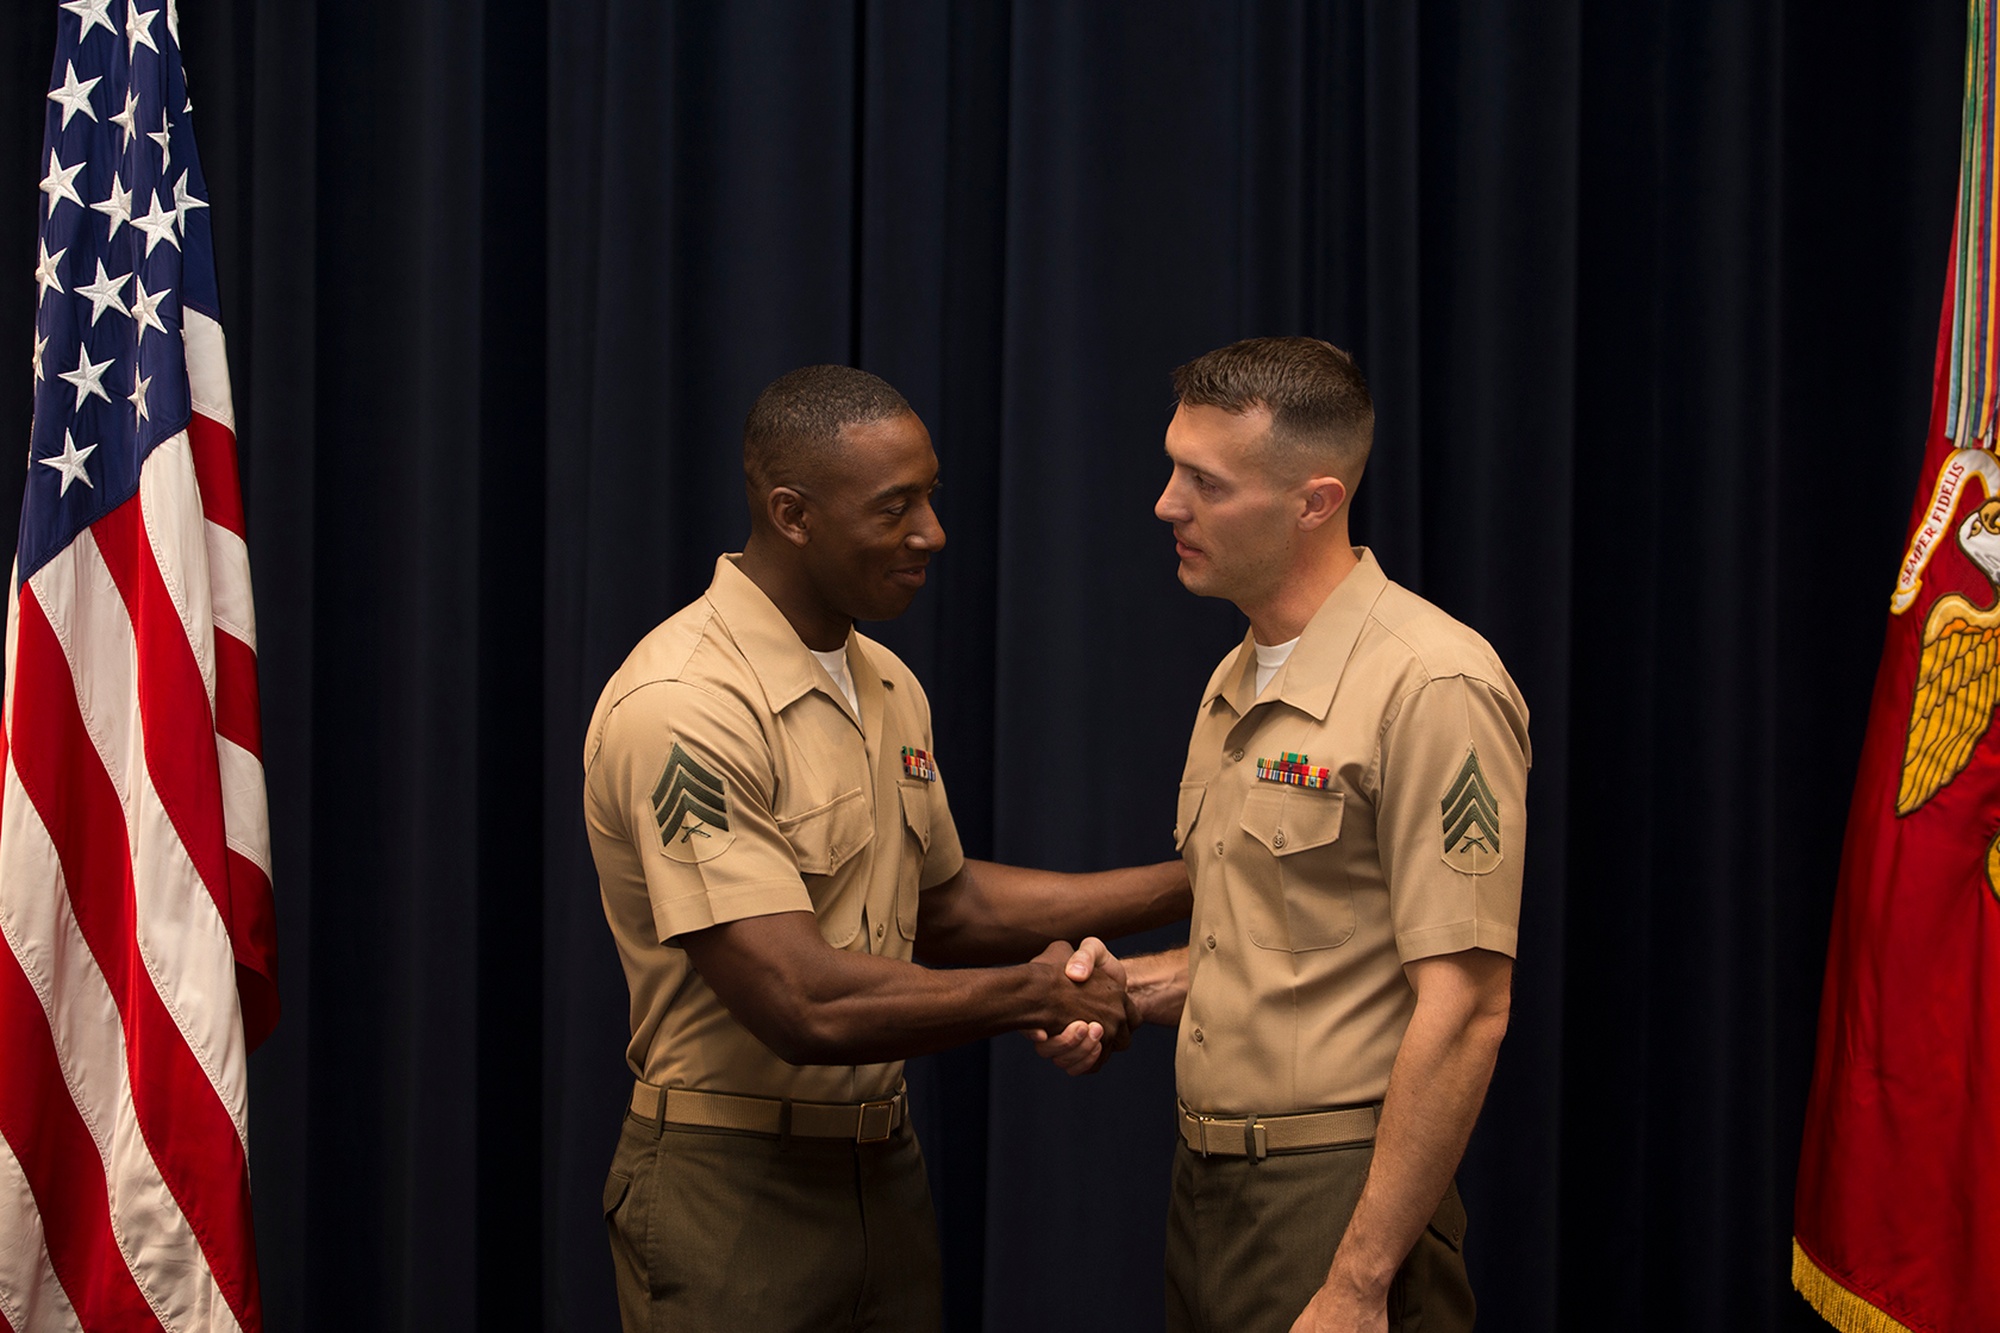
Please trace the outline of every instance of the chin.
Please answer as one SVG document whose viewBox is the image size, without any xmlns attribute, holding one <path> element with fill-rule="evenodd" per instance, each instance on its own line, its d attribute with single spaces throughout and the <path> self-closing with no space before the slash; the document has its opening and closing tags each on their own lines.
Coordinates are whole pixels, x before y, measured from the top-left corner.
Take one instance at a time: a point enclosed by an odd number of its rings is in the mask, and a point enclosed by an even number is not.
<svg viewBox="0 0 2000 1333">
<path fill-rule="evenodd" d="M 1213 596 L 1213 578 L 1192 572 L 1186 564 L 1182 564 L 1177 570 L 1177 577 L 1186 589 L 1197 596 Z"/>
<path fill-rule="evenodd" d="M 914 595 L 879 601 L 856 613 L 854 619 L 862 621 L 879 622 L 897 619 L 906 612 L 914 600 Z"/>
</svg>

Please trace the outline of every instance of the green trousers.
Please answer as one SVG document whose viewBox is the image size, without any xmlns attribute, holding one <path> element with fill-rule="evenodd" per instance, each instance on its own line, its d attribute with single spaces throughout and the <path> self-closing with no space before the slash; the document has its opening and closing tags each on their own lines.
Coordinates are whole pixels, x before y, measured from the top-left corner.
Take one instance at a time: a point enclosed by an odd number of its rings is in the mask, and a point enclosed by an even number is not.
<svg viewBox="0 0 2000 1333">
<path fill-rule="evenodd" d="M 884 1333 L 935 1333 L 941 1323 L 941 1269 L 932 1203 L 916 1138 L 907 1122 L 884 1143 L 871 1144 L 666 1126 L 627 1113 L 605 1190 L 604 1203 L 625 1333 L 826 1333 L 831 1330 L 880 1330 Z"/>
<path fill-rule="evenodd" d="M 1176 1148 L 1167 1242 L 1167 1329 L 1172 1333 L 1286 1333 L 1324 1280 L 1358 1198 L 1372 1157 L 1372 1144 L 1272 1155 L 1256 1163 L 1244 1157 L 1202 1157 L 1181 1144 Z M 1474 1302 L 1461 1255 L 1466 1214 L 1453 1185 L 1396 1277 L 1387 1300 L 1390 1333 L 1460 1333 L 1473 1327 Z"/>
</svg>

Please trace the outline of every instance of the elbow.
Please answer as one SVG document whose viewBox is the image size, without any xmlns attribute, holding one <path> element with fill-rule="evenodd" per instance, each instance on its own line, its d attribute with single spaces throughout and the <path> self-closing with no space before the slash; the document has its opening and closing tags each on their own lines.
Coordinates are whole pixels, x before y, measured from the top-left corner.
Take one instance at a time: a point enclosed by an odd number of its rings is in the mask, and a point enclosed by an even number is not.
<svg viewBox="0 0 2000 1333">
<path fill-rule="evenodd" d="M 769 1015 L 768 1031 L 756 1034 L 780 1059 L 793 1066 L 850 1063 L 852 1039 L 837 1004 L 800 990 L 789 990 L 785 1001 Z"/>
<path fill-rule="evenodd" d="M 752 1032 L 774 1055 L 787 1064 L 798 1065 L 813 1063 L 810 1037 L 792 1022 L 771 1020 L 750 1028 Z"/>
<path fill-rule="evenodd" d="M 1511 1000 L 1509 990 L 1501 989 L 1496 993 L 1483 994 L 1471 1013 L 1467 1025 L 1469 1032 L 1478 1043 L 1496 1052 L 1504 1039 L 1510 1022 Z"/>
<path fill-rule="evenodd" d="M 809 1022 L 786 1035 L 781 1044 L 773 1045 L 772 1050 L 786 1063 L 793 1066 L 804 1066 L 848 1063 L 843 1042 L 823 1026 Z"/>
<path fill-rule="evenodd" d="M 1430 1040 L 1466 1052 L 1479 1051 L 1489 1058 L 1495 1056 L 1508 1028 L 1511 1006 L 1511 962 L 1503 957 L 1477 950 L 1440 960 L 1425 960 L 1415 968 L 1411 979 L 1416 990 L 1416 1011 L 1411 1023 L 1421 1023 Z"/>
<path fill-rule="evenodd" d="M 728 993 L 717 992 L 723 1006 L 738 1023 L 787 1065 L 818 1065 L 825 1037 L 818 1019 L 818 1007 L 807 990 L 788 977 L 771 977 L 769 986 L 747 994 L 732 988 Z"/>
<path fill-rule="evenodd" d="M 760 1035 L 766 1046 L 785 1063 L 794 1066 L 808 1065 L 823 1062 L 815 1058 L 814 1043 L 808 1034 L 788 1027 Z"/>
</svg>

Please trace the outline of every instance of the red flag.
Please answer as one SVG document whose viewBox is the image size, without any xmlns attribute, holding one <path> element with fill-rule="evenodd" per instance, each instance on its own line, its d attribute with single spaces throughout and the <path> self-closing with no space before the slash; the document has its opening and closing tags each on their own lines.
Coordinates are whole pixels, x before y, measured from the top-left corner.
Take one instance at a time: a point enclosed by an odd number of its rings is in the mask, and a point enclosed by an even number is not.
<svg viewBox="0 0 2000 1333">
<path fill-rule="evenodd" d="M 35 406 L 14 578 L 9 580 L 0 764 L 0 1330 L 257 1330 L 261 1325 L 248 1179 L 247 1053 L 275 1023 L 274 939 L 248 562 L 207 208 L 172 0 L 63 0 L 45 126 L 34 352 Z"/>
<path fill-rule="evenodd" d="M 2000 456 L 1995 455 L 1995 189 L 1994 150 L 1995 0 L 1971 0 L 1959 211 L 1935 365 L 1934 400 L 1924 468 L 1895 592 L 1850 815 L 1835 905 L 1795 1204 L 1793 1283 L 1831 1324 L 1850 1333 L 1908 1329 L 1931 1333 L 2000 1328 L 2000 734 L 1991 726 L 2000 697 Z"/>
</svg>

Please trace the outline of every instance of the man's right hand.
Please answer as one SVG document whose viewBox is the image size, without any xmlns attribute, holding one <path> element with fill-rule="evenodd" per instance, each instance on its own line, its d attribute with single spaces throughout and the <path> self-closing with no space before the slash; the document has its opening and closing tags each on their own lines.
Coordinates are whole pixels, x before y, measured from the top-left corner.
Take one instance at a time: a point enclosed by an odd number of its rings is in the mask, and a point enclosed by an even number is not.
<svg viewBox="0 0 2000 1333">
<path fill-rule="evenodd" d="M 1109 1052 L 1123 1049 L 1140 1020 L 1139 1012 L 1126 992 L 1124 966 L 1098 938 L 1087 938 L 1073 951 L 1060 941 L 1052 944 L 1033 962 L 1043 965 L 1060 965 L 1065 981 L 1056 993 L 1059 1011 L 1079 1012 L 1077 1006 L 1092 1016 L 1074 1018 L 1051 1038 L 1048 1028 L 1029 1029 L 1026 1033 L 1035 1044 L 1036 1052 L 1073 1076 L 1095 1071 Z M 1116 1008 L 1107 1011 L 1104 1001 L 1115 999 Z"/>
<path fill-rule="evenodd" d="M 1104 959 L 1118 966 L 1129 1000 L 1138 1022 L 1174 1027 L 1179 1024 L 1188 986 L 1188 952 L 1185 946 L 1154 954 L 1138 955 L 1118 961 L 1100 942 L 1093 939 L 1084 943 L 1095 948 L 1080 947 L 1065 967 L 1072 980 L 1081 980 Z M 1057 1060 L 1062 1048 L 1049 1043 L 1062 1041 L 1067 1033 L 1052 1039 L 1036 1035 L 1038 1053 Z"/>
</svg>

